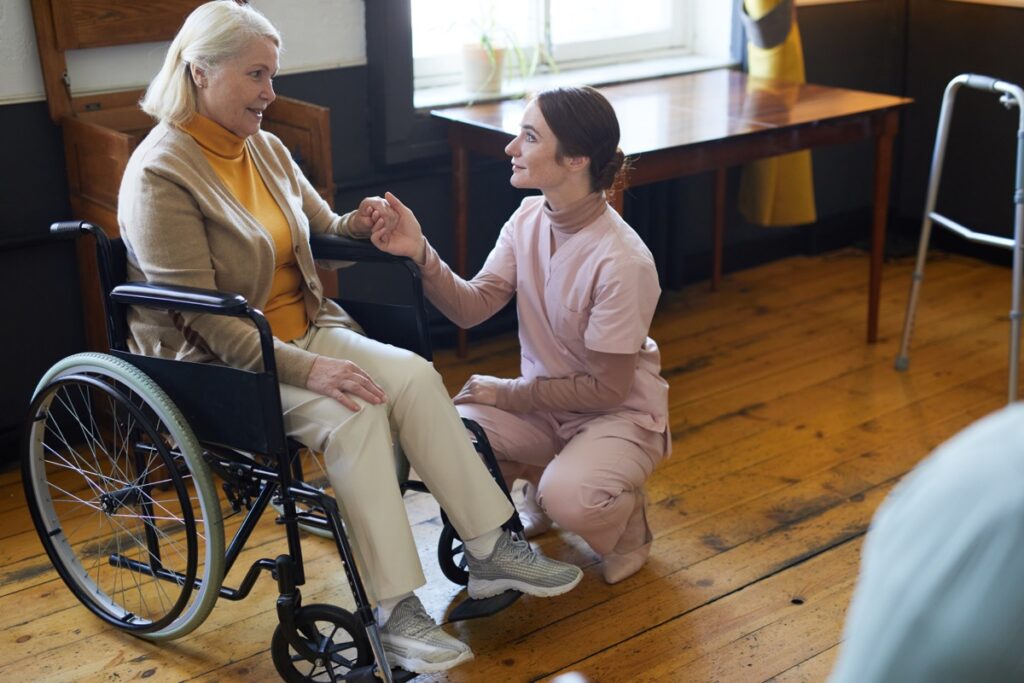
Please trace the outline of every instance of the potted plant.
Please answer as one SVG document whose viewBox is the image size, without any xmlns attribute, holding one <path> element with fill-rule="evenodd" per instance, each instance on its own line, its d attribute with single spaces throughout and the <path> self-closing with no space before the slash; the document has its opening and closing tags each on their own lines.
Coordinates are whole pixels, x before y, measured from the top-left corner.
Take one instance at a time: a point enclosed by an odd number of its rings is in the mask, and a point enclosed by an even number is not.
<svg viewBox="0 0 1024 683">
<path fill-rule="evenodd" d="M 463 45 L 463 83 L 467 91 L 476 94 L 493 94 L 501 92 L 503 79 L 506 48 L 496 45 L 490 34 L 483 32 L 478 42 Z"/>
<path fill-rule="evenodd" d="M 492 95 L 502 92 L 507 62 L 512 59 L 517 75 L 524 80 L 533 75 L 542 61 L 553 70 L 558 70 L 547 51 L 538 41 L 532 50 L 522 50 L 514 33 L 499 22 L 495 0 L 481 0 L 479 20 L 473 23 L 479 37 L 478 41 L 463 45 L 463 81 L 465 89 L 473 94 Z"/>
</svg>

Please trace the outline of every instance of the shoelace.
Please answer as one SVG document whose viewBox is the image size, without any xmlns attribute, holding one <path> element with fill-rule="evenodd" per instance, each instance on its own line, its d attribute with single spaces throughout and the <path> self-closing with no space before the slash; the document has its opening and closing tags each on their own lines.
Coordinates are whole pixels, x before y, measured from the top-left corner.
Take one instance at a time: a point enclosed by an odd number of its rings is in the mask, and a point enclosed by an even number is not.
<svg viewBox="0 0 1024 683">
<path fill-rule="evenodd" d="M 537 554 L 533 550 L 531 546 L 527 540 L 511 540 L 511 560 L 525 564 L 531 564 L 535 562 L 537 558 Z"/>
</svg>

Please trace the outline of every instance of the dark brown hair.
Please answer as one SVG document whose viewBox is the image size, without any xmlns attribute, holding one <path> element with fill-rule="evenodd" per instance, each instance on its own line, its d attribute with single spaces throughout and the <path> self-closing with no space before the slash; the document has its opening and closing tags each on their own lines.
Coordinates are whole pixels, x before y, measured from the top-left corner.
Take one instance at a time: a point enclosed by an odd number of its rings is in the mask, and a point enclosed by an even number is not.
<svg viewBox="0 0 1024 683">
<path fill-rule="evenodd" d="M 549 127 L 558 140 L 558 158 L 586 156 L 590 159 L 591 186 L 593 190 L 610 189 L 615 183 L 616 177 L 625 162 L 623 152 L 619 149 L 620 129 L 614 109 L 605 97 L 597 90 L 589 86 L 551 88 L 540 92 L 536 97 L 541 112 Z"/>
</svg>

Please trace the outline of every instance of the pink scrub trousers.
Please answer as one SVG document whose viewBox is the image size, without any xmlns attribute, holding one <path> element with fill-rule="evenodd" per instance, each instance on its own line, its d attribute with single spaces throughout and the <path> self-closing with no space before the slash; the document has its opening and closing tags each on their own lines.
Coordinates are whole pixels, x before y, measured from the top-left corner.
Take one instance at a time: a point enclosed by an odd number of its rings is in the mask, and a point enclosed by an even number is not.
<svg viewBox="0 0 1024 683">
<path fill-rule="evenodd" d="M 463 404 L 456 407 L 462 416 L 476 421 L 485 431 L 506 481 L 510 485 L 519 477 L 537 486 L 538 501 L 551 519 L 561 527 L 580 536 L 600 555 L 605 556 L 614 549 L 637 505 L 642 505 L 643 486 L 666 451 L 665 434 L 645 430 L 627 419 L 613 414 L 596 417 L 585 423 L 567 440 L 558 435 L 558 422 L 547 412 L 515 413 L 480 404 Z"/>
</svg>

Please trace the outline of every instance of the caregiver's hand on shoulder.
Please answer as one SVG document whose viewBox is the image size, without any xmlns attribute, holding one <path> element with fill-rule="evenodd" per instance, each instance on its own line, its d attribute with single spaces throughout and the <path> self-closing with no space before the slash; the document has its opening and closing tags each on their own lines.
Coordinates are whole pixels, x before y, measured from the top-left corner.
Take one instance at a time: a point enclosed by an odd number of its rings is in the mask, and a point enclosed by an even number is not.
<svg viewBox="0 0 1024 683">
<path fill-rule="evenodd" d="M 424 264 L 426 245 L 419 221 L 411 210 L 406 206 L 392 193 L 386 192 L 385 198 L 390 207 L 397 214 L 397 220 L 391 228 L 386 225 L 379 228 L 375 226 L 371 235 L 371 242 L 381 250 L 394 255 L 406 257 L 411 259 L 420 265 Z"/>
<path fill-rule="evenodd" d="M 482 405 L 496 405 L 499 391 L 502 386 L 511 380 L 504 379 L 483 375 L 472 375 L 452 401 L 456 404 L 463 404 L 470 403 Z"/>
<path fill-rule="evenodd" d="M 350 361 L 336 359 L 324 356 L 317 356 L 307 378 L 306 388 L 317 393 L 333 398 L 353 412 L 359 411 L 360 406 L 352 397 L 358 397 L 371 404 L 378 404 L 386 402 L 387 398 L 382 388 L 378 385 L 357 365 Z"/>
</svg>

